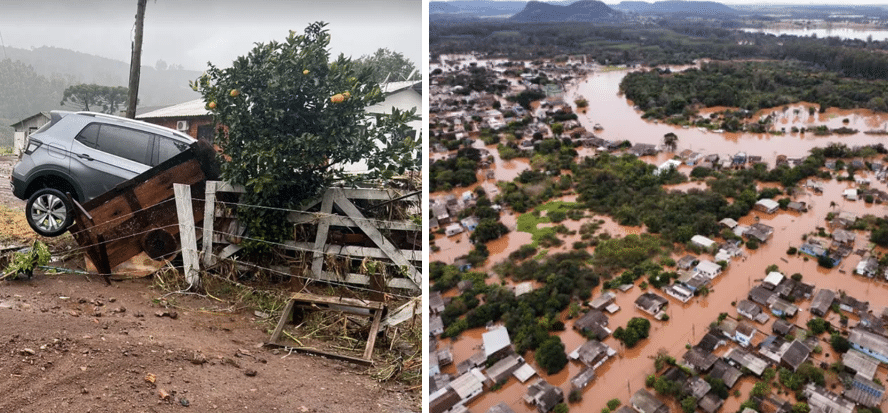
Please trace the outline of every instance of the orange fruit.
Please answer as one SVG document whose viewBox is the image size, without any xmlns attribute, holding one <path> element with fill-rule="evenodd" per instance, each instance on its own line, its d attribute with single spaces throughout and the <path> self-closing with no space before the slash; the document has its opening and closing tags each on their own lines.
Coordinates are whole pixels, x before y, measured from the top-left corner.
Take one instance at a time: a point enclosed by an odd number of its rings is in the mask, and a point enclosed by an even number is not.
<svg viewBox="0 0 888 413">
<path fill-rule="evenodd" d="M 230 96 L 232 97 L 236 97 L 239 96 L 240 92 L 236 89 L 232 89 L 230 92 Z"/>
<path fill-rule="evenodd" d="M 336 103 L 340 103 L 344 101 L 345 99 L 345 97 L 341 94 L 337 94 L 331 97 L 331 102 Z"/>
<path fill-rule="evenodd" d="M 216 108 L 216 104 L 215 102 L 211 102 L 207 105 L 209 109 L 214 109 Z"/>
<path fill-rule="evenodd" d="M 304 69 L 306 70 L 303 70 L 303 75 L 307 75 L 309 74 L 309 70 L 308 69 Z"/>
</svg>

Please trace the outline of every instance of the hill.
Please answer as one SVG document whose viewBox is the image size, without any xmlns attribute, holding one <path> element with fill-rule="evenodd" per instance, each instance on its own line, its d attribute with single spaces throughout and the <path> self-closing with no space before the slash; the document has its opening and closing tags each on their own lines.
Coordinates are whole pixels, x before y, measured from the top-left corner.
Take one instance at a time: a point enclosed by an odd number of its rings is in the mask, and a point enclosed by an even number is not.
<svg viewBox="0 0 888 413">
<path fill-rule="evenodd" d="M 738 11 L 721 3 L 710 1 L 696 1 L 669 0 L 650 3 L 640 1 L 624 1 L 614 6 L 614 9 L 628 13 L 647 14 L 680 14 L 692 16 L 707 16 L 718 17 L 733 16 L 739 13 Z"/>
<path fill-rule="evenodd" d="M 528 2 L 522 11 L 512 16 L 511 20 L 518 22 L 562 22 L 571 21 L 588 22 L 619 19 L 623 13 L 614 10 L 602 2 L 595 0 L 585 0 L 564 6 L 555 4 L 532 1 Z"/>
<path fill-rule="evenodd" d="M 129 63 L 55 47 L 42 47 L 29 50 L 5 47 L 6 57 L 0 61 L 0 128 L 0 147 L 9 146 L 13 130 L 9 125 L 21 119 L 43 111 L 58 109 L 76 109 L 69 106 L 60 106 L 64 90 L 72 84 L 91 83 L 107 86 L 127 86 L 129 73 Z M 196 79 L 202 72 L 176 69 L 159 70 L 149 66 L 142 66 L 140 83 L 139 106 L 165 106 L 199 98 L 199 94 L 188 87 L 188 81 Z"/>
<path fill-rule="evenodd" d="M 521 11 L 527 3 L 523 1 L 500 1 L 478 0 L 461 0 L 457 1 L 433 1 L 429 2 L 429 14 L 460 14 L 465 16 L 479 17 L 510 16 Z"/>
</svg>

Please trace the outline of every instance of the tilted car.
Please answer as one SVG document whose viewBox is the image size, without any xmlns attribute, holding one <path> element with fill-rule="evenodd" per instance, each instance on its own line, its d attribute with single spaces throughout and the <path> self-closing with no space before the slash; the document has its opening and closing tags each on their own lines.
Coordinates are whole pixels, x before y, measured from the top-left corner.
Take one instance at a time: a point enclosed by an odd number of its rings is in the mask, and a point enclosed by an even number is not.
<svg viewBox="0 0 888 413">
<path fill-rule="evenodd" d="M 185 150 L 197 140 L 182 133 L 165 127 L 121 117 L 91 112 L 51 111 L 51 121 L 31 134 L 25 143 L 23 152 L 11 175 L 13 195 L 27 201 L 26 212 L 27 221 L 34 231 L 41 235 L 50 237 L 62 235 L 73 222 L 72 206 L 66 197 L 67 192 L 80 203 L 86 202 L 159 164 Z"/>
</svg>

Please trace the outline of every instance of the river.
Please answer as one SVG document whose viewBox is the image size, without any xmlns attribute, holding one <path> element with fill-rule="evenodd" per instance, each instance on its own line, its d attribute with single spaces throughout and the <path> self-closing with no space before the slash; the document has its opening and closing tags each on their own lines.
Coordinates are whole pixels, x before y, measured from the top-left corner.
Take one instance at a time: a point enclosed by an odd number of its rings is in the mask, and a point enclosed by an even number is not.
<svg viewBox="0 0 888 413">
<path fill-rule="evenodd" d="M 786 276 L 801 272 L 804 281 L 820 288 L 840 289 L 861 300 L 870 302 L 870 308 L 876 313 L 888 304 L 888 287 L 885 283 L 851 275 L 861 257 L 853 254 L 843 260 L 838 268 L 827 270 L 817 266 L 816 261 L 803 255 L 787 256 L 788 246 L 801 246 L 803 234 L 815 233 L 817 227 L 826 227 L 825 217 L 829 212 L 850 211 L 862 216 L 866 214 L 885 215 L 885 206 L 843 200 L 841 192 L 855 184 L 833 180 L 825 182 L 822 195 L 803 190 L 794 199 L 808 203 L 809 211 L 802 214 L 784 211 L 770 215 L 755 211 L 739 220 L 745 225 L 758 221 L 774 227 L 775 232 L 771 240 L 754 251 L 744 249 L 745 257 L 734 259 L 727 270 L 715 280 L 708 296 L 695 298 L 683 304 L 669 297 L 669 322 L 656 321 L 634 308 L 633 302 L 642 291 L 638 286 L 624 293 L 618 291 L 616 303 L 622 309 L 610 316 L 609 329 L 625 326 L 632 317 L 648 317 L 652 322 L 651 336 L 632 349 L 625 349 L 611 336 L 603 341 L 620 353 L 596 371 L 597 378 L 585 389 L 581 403 L 569 405 L 572 411 L 598 411 L 613 397 L 627 404 L 631 394 L 643 386 L 645 377 L 654 372 L 653 359 L 660 350 L 678 358 L 684 355 L 686 344 L 694 344 L 706 333 L 708 325 L 722 312 L 737 316 L 733 303 L 745 298 L 749 289 L 765 276 L 765 268 L 775 263 Z M 718 134 L 644 121 L 627 101 L 618 94 L 618 84 L 627 71 L 611 71 L 592 75 L 568 92 L 565 100 L 572 102 L 575 96 L 584 96 L 589 102 L 589 111 L 579 117 L 589 131 L 594 123 L 599 123 L 605 128 L 597 134 L 606 139 L 627 139 L 634 142 L 660 144 L 664 134 L 671 131 L 679 135 L 678 150 L 686 148 L 705 153 L 732 154 L 739 151 L 761 156 L 771 163 L 780 154 L 795 157 L 805 156 L 810 148 L 838 141 L 851 146 L 879 142 L 885 138 L 861 133 L 849 136 L 820 137 L 792 135 Z M 847 126 L 858 129 L 885 128 L 886 118 L 863 111 L 845 111 L 831 110 L 824 114 L 809 115 L 803 105 L 794 105 L 784 111 L 781 107 L 778 122 L 788 128 L 794 125 L 828 124 L 832 127 Z M 536 409 L 523 403 L 522 398 L 530 382 L 523 384 L 513 377 L 497 392 L 486 392 L 468 405 L 472 412 L 483 412 L 503 400 L 516 412 L 533 413 Z M 487 244 L 492 255 L 482 270 L 489 271 L 492 264 L 507 259 L 508 254 L 530 241 L 530 234 L 514 232 Z M 471 249 L 466 233 L 448 239 L 439 234 L 434 242 L 441 250 L 431 253 L 431 260 L 449 262 Z M 467 331 L 455 341 L 442 340 L 440 346 L 452 346 L 455 364 L 477 351 L 484 328 Z M 641 228 L 620 226 L 606 217 L 588 216 L 579 221 L 566 220 L 564 224 L 570 229 L 576 229 L 587 221 L 604 219 L 603 229 L 615 237 L 640 232 Z M 494 168 L 497 180 L 514 178 L 516 172 L 529 167 L 526 160 L 503 161 L 495 156 Z M 556 375 L 540 375 L 564 391 L 566 397 L 570 390 L 569 380 L 581 370 L 582 366 L 570 361 L 567 367 Z M 585 340 L 571 328 L 574 321 L 563 318 L 568 329 L 559 334 L 569 354 Z M 742 399 L 730 396 L 723 411 L 734 411 L 747 396 L 753 382 L 746 378 L 736 388 L 742 388 Z M 793 321 L 797 325 L 804 325 L 808 318 L 809 301 L 799 303 L 801 310 Z M 868 249 L 868 233 L 858 232 L 855 249 Z M 514 231 L 516 215 L 505 210 L 501 220 Z M 563 237 L 565 244 L 556 250 L 568 250 L 579 235 Z M 671 187 L 677 191 L 702 187 L 698 182 Z M 645 159 L 649 163 L 661 162 L 670 156 L 663 154 Z M 764 325 L 756 325 L 760 331 L 769 332 L 773 318 Z M 487 190 L 494 190 L 493 180 L 479 184 Z M 887 191 L 885 184 L 876 181 L 869 173 L 875 187 Z M 818 357 L 829 360 L 829 346 L 824 342 L 824 354 Z M 525 358 L 540 372 L 529 352 Z M 601 294 L 601 286 L 592 291 L 593 298 Z M 828 319 L 837 323 L 838 316 L 831 312 Z M 686 252 L 676 250 L 674 258 L 682 257 Z M 679 171 L 688 174 L 690 167 L 682 166 Z M 452 365 L 444 371 L 454 373 Z M 487 146 L 493 155 L 496 147 Z M 574 200 L 573 195 L 561 200 Z M 463 188 L 451 192 L 462 193 Z M 796 116 L 793 108 L 800 109 Z"/>
</svg>

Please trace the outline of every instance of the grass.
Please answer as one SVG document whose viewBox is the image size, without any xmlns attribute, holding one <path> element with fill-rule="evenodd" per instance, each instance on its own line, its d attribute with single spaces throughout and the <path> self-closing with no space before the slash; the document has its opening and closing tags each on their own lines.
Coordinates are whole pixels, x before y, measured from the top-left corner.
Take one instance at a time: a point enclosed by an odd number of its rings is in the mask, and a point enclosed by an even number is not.
<svg viewBox="0 0 888 413">
<path fill-rule="evenodd" d="M 539 206 L 534 210 L 540 212 L 539 217 L 532 212 L 524 213 L 517 218 L 517 231 L 529 233 L 532 235 L 532 240 L 531 245 L 537 247 L 539 241 L 545 236 L 555 233 L 555 229 L 551 227 L 538 228 L 538 224 L 549 223 L 553 222 L 547 215 L 554 211 L 560 211 L 565 213 L 578 205 L 577 203 L 561 201 L 554 201 Z M 545 211 L 546 215 L 541 214 Z"/>
</svg>

